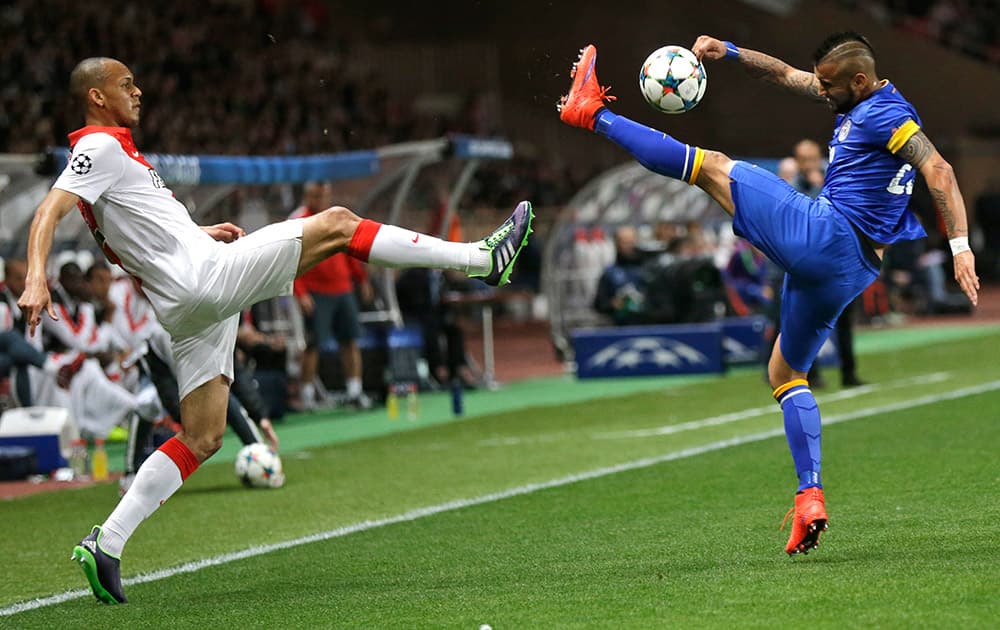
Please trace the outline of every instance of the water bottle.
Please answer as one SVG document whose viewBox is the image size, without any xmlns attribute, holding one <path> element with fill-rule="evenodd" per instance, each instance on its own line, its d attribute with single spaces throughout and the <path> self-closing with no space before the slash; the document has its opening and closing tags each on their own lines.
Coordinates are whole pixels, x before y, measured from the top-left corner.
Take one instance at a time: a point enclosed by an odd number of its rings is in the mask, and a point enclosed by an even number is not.
<svg viewBox="0 0 1000 630">
<path fill-rule="evenodd" d="M 399 416 L 399 404 L 397 390 L 397 385 L 394 383 L 390 383 L 386 400 L 386 407 L 387 415 L 390 420 L 396 420 Z"/>
<path fill-rule="evenodd" d="M 70 464 L 73 474 L 73 480 L 79 480 L 86 478 L 88 473 L 88 458 L 86 441 L 83 439 L 76 439 L 71 443 Z"/>
<path fill-rule="evenodd" d="M 92 477 L 94 481 L 105 481 L 108 477 L 108 455 L 105 446 L 105 442 L 103 438 L 96 438 L 95 445 L 92 457 Z"/>
<path fill-rule="evenodd" d="M 457 378 L 454 378 L 451 383 L 451 399 L 453 415 L 460 416 L 464 414 L 463 401 L 463 385 L 461 379 Z"/>
<path fill-rule="evenodd" d="M 413 383 L 408 384 L 407 405 L 407 416 L 408 420 L 413 421 L 417 420 L 419 413 L 419 402 L 417 392 L 417 385 Z"/>
</svg>

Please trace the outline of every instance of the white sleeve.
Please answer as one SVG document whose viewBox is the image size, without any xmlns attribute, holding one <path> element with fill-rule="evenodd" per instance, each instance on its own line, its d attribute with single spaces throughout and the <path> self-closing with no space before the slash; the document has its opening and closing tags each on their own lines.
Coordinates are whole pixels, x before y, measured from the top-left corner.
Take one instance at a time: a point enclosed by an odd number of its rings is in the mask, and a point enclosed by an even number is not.
<svg viewBox="0 0 1000 630">
<path fill-rule="evenodd" d="M 98 198 L 121 178 L 124 173 L 126 156 L 118 141 L 113 137 L 105 133 L 92 133 L 81 138 L 76 144 L 64 170 L 52 187 L 75 194 L 92 205 Z"/>
</svg>

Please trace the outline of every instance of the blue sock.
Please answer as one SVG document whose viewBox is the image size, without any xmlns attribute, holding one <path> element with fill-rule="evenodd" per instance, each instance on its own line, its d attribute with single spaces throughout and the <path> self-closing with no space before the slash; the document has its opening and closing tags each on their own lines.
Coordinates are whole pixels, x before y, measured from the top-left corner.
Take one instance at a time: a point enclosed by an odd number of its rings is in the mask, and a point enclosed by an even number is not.
<svg viewBox="0 0 1000 630">
<path fill-rule="evenodd" d="M 617 115 L 607 109 L 602 109 L 597 114 L 594 131 L 603 134 L 630 153 L 638 162 L 651 171 L 693 184 L 698 176 L 705 153 L 703 149 L 681 143 L 665 133 Z"/>
<path fill-rule="evenodd" d="M 814 397 L 805 380 L 795 380 L 775 390 L 774 396 L 782 408 L 787 441 L 791 452 L 799 482 L 799 491 L 812 487 L 822 488 L 821 477 L 821 422 L 820 413 Z"/>
</svg>

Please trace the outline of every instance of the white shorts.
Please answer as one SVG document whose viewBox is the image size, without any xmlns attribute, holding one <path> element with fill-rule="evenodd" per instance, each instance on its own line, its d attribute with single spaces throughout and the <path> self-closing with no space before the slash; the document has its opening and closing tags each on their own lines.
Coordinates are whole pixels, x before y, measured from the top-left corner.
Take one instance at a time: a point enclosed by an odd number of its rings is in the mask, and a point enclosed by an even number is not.
<svg viewBox="0 0 1000 630">
<path fill-rule="evenodd" d="M 212 251 L 200 265 L 198 287 L 192 289 L 193 303 L 167 329 L 171 334 L 176 374 L 181 399 L 202 384 L 221 374 L 232 380 L 235 343 L 241 312 L 258 302 L 278 296 L 291 294 L 301 254 L 303 220 L 297 219 L 269 225 L 231 243 L 224 244 Z"/>
</svg>

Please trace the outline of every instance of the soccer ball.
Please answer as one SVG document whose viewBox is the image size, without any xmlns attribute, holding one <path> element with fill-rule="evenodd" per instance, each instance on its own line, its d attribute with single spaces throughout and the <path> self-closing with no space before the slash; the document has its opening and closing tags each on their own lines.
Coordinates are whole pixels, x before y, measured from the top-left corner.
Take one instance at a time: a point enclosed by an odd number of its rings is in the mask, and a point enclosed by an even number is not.
<svg viewBox="0 0 1000 630">
<path fill-rule="evenodd" d="M 688 111 L 695 107 L 704 95 L 707 85 L 707 76 L 704 67 L 690 50 L 676 45 L 668 45 L 653 51 L 642 64 L 639 75 L 639 85 L 645 99 L 653 108 L 663 113 L 676 114 Z"/>
<path fill-rule="evenodd" d="M 238 453 L 235 462 L 235 472 L 246 487 L 259 487 L 274 488 L 281 487 L 284 483 L 285 478 L 282 469 L 282 462 L 276 451 L 266 444 L 260 443 L 254 443 L 244 446 Z"/>
</svg>

